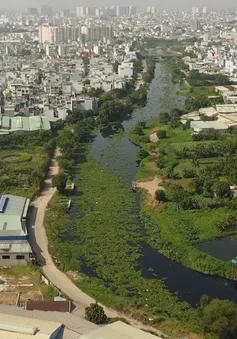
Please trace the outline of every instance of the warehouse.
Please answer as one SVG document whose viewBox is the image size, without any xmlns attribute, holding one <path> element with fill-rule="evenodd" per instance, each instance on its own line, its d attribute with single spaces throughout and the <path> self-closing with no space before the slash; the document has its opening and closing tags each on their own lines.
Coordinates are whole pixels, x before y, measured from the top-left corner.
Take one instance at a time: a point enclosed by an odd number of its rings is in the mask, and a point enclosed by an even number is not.
<svg viewBox="0 0 237 339">
<path fill-rule="evenodd" d="M 22 197 L 10 195 L 2 195 L 0 198 L 0 265 L 6 266 L 17 265 L 26 265 L 30 262 L 31 258 L 32 251 L 27 239 L 27 232 L 26 221 L 29 204 L 29 199 Z"/>
</svg>

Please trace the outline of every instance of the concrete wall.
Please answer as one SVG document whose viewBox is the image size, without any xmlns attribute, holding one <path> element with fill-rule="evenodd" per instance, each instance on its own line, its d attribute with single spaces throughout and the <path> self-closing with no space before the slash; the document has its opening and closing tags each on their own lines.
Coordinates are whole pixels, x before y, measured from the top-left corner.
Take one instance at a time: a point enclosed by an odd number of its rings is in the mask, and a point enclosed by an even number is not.
<svg viewBox="0 0 237 339">
<path fill-rule="evenodd" d="M 25 253 L 24 254 L 18 253 L 0 253 L 0 266 L 24 266 L 29 264 L 30 263 L 30 259 L 29 254 Z M 18 256 L 21 255 L 25 257 L 25 259 L 17 259 L 17 255 Z M 10 258 L 8 259 L 3 259 L 4 256 L 10 256 Z"/>
</svg>

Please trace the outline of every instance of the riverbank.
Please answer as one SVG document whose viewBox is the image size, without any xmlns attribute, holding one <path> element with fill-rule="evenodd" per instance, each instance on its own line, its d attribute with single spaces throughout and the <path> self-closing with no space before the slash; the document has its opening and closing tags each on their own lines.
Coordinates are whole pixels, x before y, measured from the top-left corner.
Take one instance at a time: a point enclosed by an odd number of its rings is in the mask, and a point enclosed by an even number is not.
<svg viewBox="0 0 237 339">
<path fill-rule="evenodd" d="M 159 178 L 158 183 L 162 181 L 162 187 L 164 187 L 166 192 L 166 202 L 160 202 L 154 199 L 154 191 L 160 187 L 154 187 L 152 192 L 142 192 L 141 209 L 145 216 L 147 216 L 157 225 L 155 229 L 148 224 L 146 228 L 150 237 L 150 245 L 169 258 L 177 261 L 193 269 L 203 273 L 222 276 L 228 278 L 232 278 L 232 267 L 231 262 L 224 262 L 198 250 L 195 245 L 202 242 L 221 238 L 233 233 L 233 230 L 228 231 L 231 218 L 235 218 L 233 210 L 226 201 L 227 206 L 208 207 L 207 203 L 213 203 L 203 196 L 201 207 L 196 208 L 188 207 L 178 208 L 178 200 L 182 200 L 182 193 L 187 191 L 186 195 L 190 194 L 195 196 L 195 173 L 202 170 L 208 166 L 217 163 L 217 157 L 207 158 L 198 158 L 198 166 L 194 171 L 195 165 L 191 154 L 188 158 L 187 151 L 193 152 L 197 147 L 205 150 L 205 145 L 211 146 L 210 141 L 192 141 L 190 130 L 184 130 L 178 127 L 173 129 L 166 126 L 159 125 L 154 127 L 149 126 L 143 130 L 144 135 L 140 136 L 133 133 L 130 136 L 131 140 L 151 154 L 140 163 L 137 175 L 138 183 L 142 182 L 141 188 L 148 179 L 152 182 L 155 178 Z M 167 134 L 165 138 L 154 143 L 145 143 L 142 141 L 159 129 L 165 129 Z M 174 201 L 172 189 L 181 191 L 179 196 L 177 202 Z M 185 159 L 180 160 L 181 152 L 186 152 Z M 151 198 L 149 193 L 153 193 Z"/>
</svg>

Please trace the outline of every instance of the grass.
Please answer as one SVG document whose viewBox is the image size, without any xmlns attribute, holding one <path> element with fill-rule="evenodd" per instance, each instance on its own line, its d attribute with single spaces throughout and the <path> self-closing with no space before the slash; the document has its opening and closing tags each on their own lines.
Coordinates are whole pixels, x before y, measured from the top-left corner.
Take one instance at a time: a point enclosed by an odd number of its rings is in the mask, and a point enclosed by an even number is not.
<svg viewBox="0 0 237 339">
<path fill-rule="evenodd" d="M 44 147 L 34 147 L 32 146 L 24 152 L 18 150 L 12 151 L 14 150 L 0 151 L 0 183 L 1 193 L 4 194 L 22 195 L 28 198 L 32 198 L 38 193 L 40 186 L 39 182 L 36 178 L 41 175 L 40 170 L 42 167 L 42 173 L 47 168 L 49 159 L 43 148 Z"/>
</svg>

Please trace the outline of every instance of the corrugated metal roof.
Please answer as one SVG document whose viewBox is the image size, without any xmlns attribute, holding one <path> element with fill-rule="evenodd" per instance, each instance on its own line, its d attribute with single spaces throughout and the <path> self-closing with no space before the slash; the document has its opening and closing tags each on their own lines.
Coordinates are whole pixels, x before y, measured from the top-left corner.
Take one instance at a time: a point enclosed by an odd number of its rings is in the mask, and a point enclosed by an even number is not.
<svg viewBox="0 0 237 339">
<path fill-rule="evenodd" d="M 12 241 L 6 241 L 2 240 L 1 242 L 0 240 L 0 252 L 17 253 L 32 253 L 32 251 L 28 241 L 24 240 Z"/>
<path fill-rule="evenodd" d="M 98 328 L 98 326 L 84 319 L 77 317 L 72 314 L 68 313 L 55 312 L 47 311 L 49 312 L 41 311 L 36 311 L 38 310 L 30 311 L 24 310 L 16 306 L 2 305 L 0 303 L 0 313 L 9 314 L 29 318 L 37 319 L 46 320 L 50 322 L 57 322 L 63 324 L 65 327 L 63 334 L 59 338 L 66 339 L 76 339 L 80 338 L 82 334 L 92 331 L 94 329 Z"/>
</svg>

